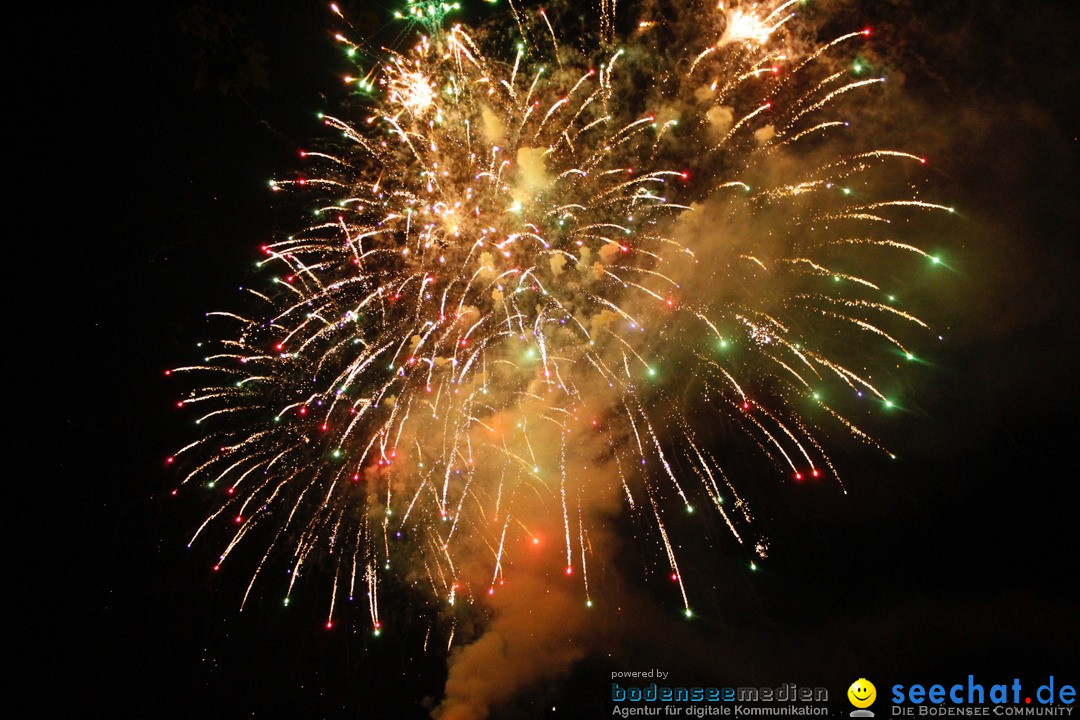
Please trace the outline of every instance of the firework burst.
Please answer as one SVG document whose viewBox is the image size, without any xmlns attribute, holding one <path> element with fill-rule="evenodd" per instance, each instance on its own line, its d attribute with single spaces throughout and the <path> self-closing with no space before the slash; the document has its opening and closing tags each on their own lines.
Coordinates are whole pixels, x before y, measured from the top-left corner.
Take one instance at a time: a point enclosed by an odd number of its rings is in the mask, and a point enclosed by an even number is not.
<svg viewBox="0 0 1080 720">
<path fill-rule="evenodd" d="M 202 363 L 173 370 L 199 379 L 180 405 L 195 412 L 203 435 L 168 459 L 181 468 L 181 486 L 200 486 L 221 499 L 191 540 L 214 526 L 233 526 L 214 567 L 222 568 L 249 537 L 262 547 L 244 601 L 265 569 L 283 560 L 290 572 L 286 593 L 313 558 L 331 558 L 328 627 L 342 598 L 364 598 L 376 633 L 380 627 L 379 584 L 400 566 L 422 575 L 442 602 L 476 601 L 511 579 L 515 556 L 536 545 L 559 555 L 559 566 L 590 608 L 593 511 L 613 498 L 647 519 L 687 616 L 692 610 L 666 514 L 700 509 L 717 513 L 751 558 L 765 558 L 768 543 L 755 533 L 748 504 L 709 439 L 718 422 L 759 451 L 781 482 L 841 482 L 821 439 L 838 431 L 885 451 L 857 419 L 894 404 L 874 370 L 916 357 L 907 345 L 927 333 L 925 322 L 891 302 L 881 281 L 904 255 L 932 258 L 893 230 L 916 212 L 950 210 L 909 194 L 866 198 L 866 175 L 902 175 L 925 161 L 906 151 L 880 148 L 823 155 L 823 139 L 848 127 L 837 109 L 849 93 L 884 81 L 839 67 L 832 55 L 870 35 L 864 29 L 806 49 L 790 29 L 799 3 L 710 8 L 694 32 L 709 38 L 686 56 L 656 52 L 663 20 L 642 19 L 624 45 L 614 45 L 614 3 L 601 5 L 600 39 L 590 51 L 567 47 L 545 11 L 511 10 L 520 41 L 509 57 L 489 56 L 463 26 L 441 27 L 453 5 L 412 3 L 406 15 L 430 30 L 409 51 L 385 52 L 350 83 L 373 97 L 356 117 L 323 119 L 339 139 L 306 154 L 312 173 L 270 184 L 275 191 L 302 188 L 316 200 L 314 224 L 263 248 L 262 265 L 278 273 L 250 313 L 213 313 L 233 328 Z"/>
</svg>

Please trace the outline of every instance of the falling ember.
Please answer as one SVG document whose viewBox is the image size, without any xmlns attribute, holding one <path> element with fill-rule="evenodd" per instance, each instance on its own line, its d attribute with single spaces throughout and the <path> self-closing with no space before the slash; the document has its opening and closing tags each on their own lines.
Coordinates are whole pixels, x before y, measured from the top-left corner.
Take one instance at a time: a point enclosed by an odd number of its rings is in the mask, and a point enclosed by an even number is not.
<svg viewBox="0 0 1080 720">
<path fill-rule="evenodd" d="M 882 78 L 854 79 L 832 55 L 870 36 L 861 30 L 807 50 L 793 40 L 796 0 L 710 8 L 691 36 L 656 53 L 659 19 L 645 18 L 620 46 L 606 39 L 586 55 L 559 37 L 556 13 L 509 8 L 516 33 L 529 36 L 507 57 L 485 55 L 483 36 L 442 22 L 458 4 L 410 2 L 403 18 L 430 31 L 406 52 L 387 52 L 361 71 L 370 104 L 354 117 L 321 117 L 336 139 L 300 156 L 312 166 L 303 179 L 275 179 L 271 188 L 299 192 L 312 201 L 314 224 L 262 248 L 260 266 L 278 273 L 244 313 L 210 313 L 228 329 L 200 361 L 165 373 L 196 378 L 176 407 L 191 411 L 205 434 L 165 460 L 186 485 L 202 485 L 220 503 L 190 539 L 212 526 L 227 537 L 214 571 L 259 528 L 276 525 L 270 547 L 260 548 L 251 586 L 274 557 L 289 567 L 289 588 L 315 558 L 331 558 L 330 618 L 338 592 L 364 600 L 378 635 L 380 585 L 395 574 L 423 573 L 447 607 L 463 598 L 499 604 L 515 586 L 515 552 L 541 563 L 588 608 L 600 594 L 588 581 L 598 557 L 591 534 L 597 497 L 619 497 L 646 521 L 673 600 L 693 618 L 677 536 L 707 508 L 717 512 L 746 556 L 765 557 L 766 542 L 755 536 L 746 488 L 725 471 L 712 441 L 719 427 L 767 460 L 780 478 L 840 480 L 826 447 L 830 435 L 842 434 L 887 453 L 861 425 L 904 410 L 889 372 L 897 351 L 913 361 L 929 328 L 888 294 L 905 257 L 948 267 L 903 236 L 903 221 L 919 213 L 950 214 L 951 208 L 885 189 L 888 178 L 914 173 L 926 159 L 890 148 L 822 157 L 820 139 L 849 130 L 843 112 L 852 91 L 869 92 Z M 601 36 L 614 38 L 614 4 L 603 4 Z M 682 45 L 695 48 L 684 59 L 671 51 Z"/>
</svg>

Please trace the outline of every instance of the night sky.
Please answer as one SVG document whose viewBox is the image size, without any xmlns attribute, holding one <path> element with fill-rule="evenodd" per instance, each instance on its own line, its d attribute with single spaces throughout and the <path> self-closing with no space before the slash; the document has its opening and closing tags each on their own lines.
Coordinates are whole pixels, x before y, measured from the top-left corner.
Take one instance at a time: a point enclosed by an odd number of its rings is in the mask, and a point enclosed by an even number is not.
<svg viewBox="0 0 1080 720">
<path fill-rule="evenodd" d="M 321 132 L 314 113 L 335 107 L 344 65 L 333 45 L 331 18 L 322 4 L 235 2 L 216 4 L 150 3 L 113 10 L 91 5 L 24 24 L 13 69 L 27 95 L 9 102 L 11 174 L 26 176 L 8 208 L 18 290 L 7 295 L 21 333 L 10 377 L 20 399 L 8 408 L 17 435 L 8 448 L 10 590 L 18 603 L 6 623 L 10 686 L 35 718 L 93 711 L 97 717 L 424 717 L 445 682 L 445 653 L 420 647 L 429 623 L 420 611 L 388 612 L 388 631 L 373 643 L 360 616 L 327 633 L 321 584 L 283 610 L 273 593 L 237 614 L 246 578 L 211 575 L 212 550 L 183 547 L 202 509 L 198 501 L 168 498 L 172 480 L 161 460 L 191 438 L 162 370 L 187 361 L 207 331 L 203 311 L 229 307 L 267 237 L 296 223 L 297 207 L 266 190 L 269 178 L 300 166 L 295 151 Z M 1080 26 L 1073 2 L 982 0 L 838 2 L 840 27 L 875 26 L 876 48 L 904 78 L 912 137 L 932 146 L 929 170 L 962 217 L 939 243 L 952 269 L 939 300 L 945 340 L 911 392 L 918 404 L 888 429 L 896 464 L 857 451 L 843 457 L 851 494 L 816 489 L 776 495 L 766 522 L 773 545 L 767 569 L 751 575 L 739 554 L 715 554 L 694 623 L 677 623 L 670 599 L 645 602 L 597 630 L 610 635 L 610 655 L 586 658 L 563 681 L 539 683 L 499 717 L 575 716 L 583 707 L 604 718 L 610 670 L 659 665 L 686 682 L 764 684 L 791 681 L 843 690 L 858 676 L 901 682 L 950 680 L 967 676 L 1080 679 L 1077 501 L 1078 320 L 1078 123 L 1080 68 L 1072 48 Z M 390 7 L 377 4 L 363 18 L 378 38 L 391 43 Z M 632 571 L 642 563 L 630 542 L 619 562 Z"/>
</svg>

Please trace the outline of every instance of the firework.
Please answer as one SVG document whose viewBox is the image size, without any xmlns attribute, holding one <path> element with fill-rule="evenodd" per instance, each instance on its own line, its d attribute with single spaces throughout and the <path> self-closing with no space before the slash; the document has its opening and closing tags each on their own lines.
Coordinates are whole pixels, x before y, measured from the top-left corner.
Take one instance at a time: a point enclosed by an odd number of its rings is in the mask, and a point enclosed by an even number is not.
<svg viewBox="0 0 1080 720">
<path fill-rule="evenodd" d="M 916 359 L 908 344 L 927 337 L 927 324 L 895 303 L 882 283 L 906 256 L 937 261 L 892 229 L 918 212 L 950 210 L 908 194 L 872 196 L 866 177 L 903 175 L 925 160 L 892 148 L 827 152 L 826 138 L 849 131 L 839 109 L 849 94 L 884 82 L 833 57 L 870 35 L 865 29 L 810 47 L 791 30 L 799 2 L 765 5 L 707 7 L 692 36 L 664 46 L 699 44 L 685 57 L 658 51 L 661 33 L 688 33 L 646 17 L 621 45 L 614 42 L 614 3 L 603 3 L 597 41 L 587 51 L 562 41 L 547 12 L 510 8 L 519 40 L 508 57 L 481 50 L 499 42 L 444 23 L 456 4 L 411 3 L 403 15 L 428 31 L 407 52 L 383 52 L 348 83 L 371 98 L 354 117 L 322 119 L 338 138 L 305 155 L 311 173 L 270 183 L 273 191 L 301 189 L 315 201 L 313 224 L 265 247 L 261 267 L 276 274 L 248 312 L 211 313 L 232 329 L 200 363 L 171 371 L 195 376 L 195 389 L 180 402 L 205 434 L 168 459 L 180 468 L 181 486 L 199 486 L 220 499 L 192 538 L 232 525 L 213 568 L 223 568 L 246 539 L 260 548 L 244 601 L 268 567 L 289 569 L 285 603 L 297 578 L 315 558 L 330 560 L 328 627 L 342 598 L 365 600 L 374 630 L 380 629 L 379 584 L 396 572 L 423 577 L 441 603 L 475 602 L 512 580 L 515 557 L 537 546 L 552 554 L 590 608 L 591 525 L 613 497 L 648 520 L 687 617 L 692 610 L 666 517 L 673 512 L 714 511 L 755 561 L 767 556 L 767 542 L 754 531 L 749 504 L 710 440 L 719 426 L 759 451 L 778 482 L 841 482 L 822 439 L 840 431 L 887 453 L 857 419 L 895 406 L 877 370 Z M 338 35 L 349 54 L 367 58 L 368 50 Z"/>
</svg>

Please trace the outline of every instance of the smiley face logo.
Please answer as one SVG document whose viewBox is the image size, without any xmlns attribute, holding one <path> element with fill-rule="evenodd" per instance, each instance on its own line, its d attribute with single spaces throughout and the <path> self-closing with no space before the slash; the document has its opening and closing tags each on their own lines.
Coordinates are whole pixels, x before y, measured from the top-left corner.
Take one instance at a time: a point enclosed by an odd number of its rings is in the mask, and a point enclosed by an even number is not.
<svg viewBox="0 0 1080 720">
<path fill-rule="evenodd" d="M 876 698 L 876 688 L 872 683 L 864 678 L 861 678 L 852 683 L 847 692 L 848 699 L 854 707 L 862 709 L 868 707 L 873 704 Z"/>
</svg>

